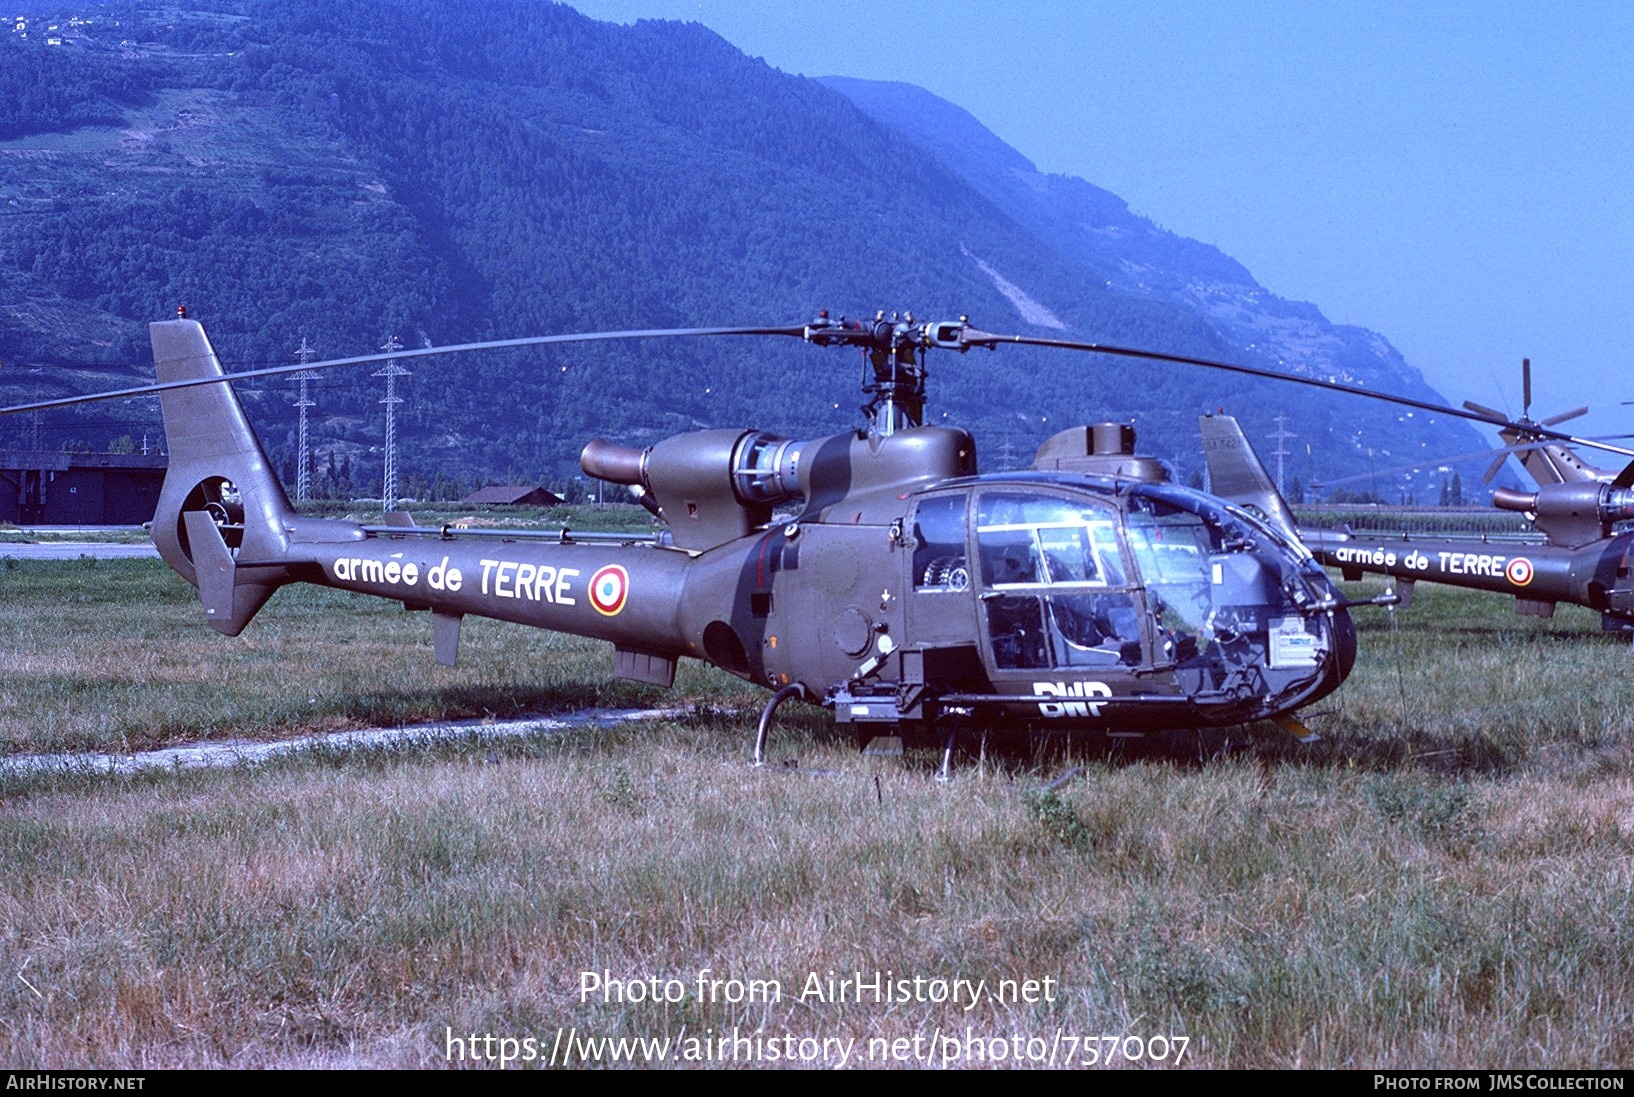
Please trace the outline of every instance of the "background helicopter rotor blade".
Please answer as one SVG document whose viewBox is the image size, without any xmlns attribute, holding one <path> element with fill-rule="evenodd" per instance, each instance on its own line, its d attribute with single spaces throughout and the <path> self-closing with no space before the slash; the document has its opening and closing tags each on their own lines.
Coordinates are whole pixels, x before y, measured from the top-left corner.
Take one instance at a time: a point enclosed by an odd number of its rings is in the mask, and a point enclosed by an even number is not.
<svg viewBox="0 0 1634 1097">
<path fill-rule="evenodd" d="M 1530 358 L 1523 358 L 1522 363 L 1523 397 L 1523 412 L 1520 422 L 1527 424 L 1533 424 L 1530 414 L 1530 408 L 1532 401 L 1532 378 Z M 1549 417 L 1537 422 L 1537 425 L 1548 427 L 1587 414 L 1589 410 L 1588 406 L 1581 407 Z M 1492 409 L 1471 401 L 1465 400 L 1463 406 L 1467 409 L 1500 418 L 1507 418 Z"/>
<path fill-rule="evenodd" d="M 1465 400 L 1462 406 L 1468 410 L 1493 419 L 1503 419 L 1508 418 L 1501 413 L 1484 405 L 1482 405 L 1470 400 Z"/>
<path fill-rule="evenodd" d="M 1524 396 L 1522 426 L 1514 429 L 1527 438 L 1537 438 L 1546 433 L 1533 428 L 1548 428 L 1581 416 L 1588 413 L 1589 408 L 1584 406 L 1546 418 L 1539 423 L 1533 424 L 1530 419 L 1531 381 L 1530 361 L 1527 357 L 1523 362 L 1523 392 Z M 1482 476 L 1483 483 L 1490 484 L 1502 467 L 1509 453 L 1536 446 L 1517 446 L 1501 451 Z M 1504 418 L 1501 414 L 1490 408 L 1467 399 L 1462 405 L 1468 410 L 1494 418 Z"/>
<path fill-rule="evenodd" d="M 805 325 L 787 327 L 728 327 L 673 329 L 649 329 L 588 333 L 575 333 L 430 347 L 234 372 L 225 376 L 146 384 L 129 388 L 35 402 L 0 408 L 0 415 L 51 409 L 98 401 L 143 396 L 202 385 L 292 374 L 304 370 L 320 370 L 396 360 L 489 350 L 590 342 L 734 335 L 776 335 L 803 338 L 807 332 Z"/>
<path fill-rule="evenodd" d="M 1553 442 L 1529 441 L 1494 449 L 1487 449 L 1419 461 L 1414 463 L 1327 480 L 1313 481 L 1310 486 L 1319 490 L 1374 478 L 1378 478 L 1440 466 L 1460 464 L 1490 457 L 1495 458 L 1482 479 L 1487 483 L 1511 454 L 1522 453 L 1556 444 Z M 1626 434 L 1597 436 L 1595 440 L 1632 437 Z"/>
<path fill-rule="evenodd" d="M 1458 464 L 1483 458 L 1496 454 L 1494 468 L 1501 466 L 1509 454 L 1525 447 L 1514 446 L 1495 451 L 1489 449 L 1476 451 L 1375 470 L 1364 473 L 1326 480 L 1311 481 L 1311 488 L 1325 489 L 1372 478 L 1387 477 L 1439 466 Z"/>
<path fill-rule="evenodd" d="M 1580 406 L 1578 408 L 1543 419 L 1539 425 L 1546 426 L 1551 426 L 1588 414 L 1589 406 Z"/>
</svg>

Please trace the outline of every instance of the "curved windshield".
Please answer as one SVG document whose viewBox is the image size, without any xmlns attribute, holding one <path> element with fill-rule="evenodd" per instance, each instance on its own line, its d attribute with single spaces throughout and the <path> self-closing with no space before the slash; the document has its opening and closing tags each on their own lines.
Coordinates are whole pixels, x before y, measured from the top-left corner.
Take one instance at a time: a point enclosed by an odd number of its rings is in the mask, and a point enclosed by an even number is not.
<svg viewBox="0 0 1634 1097">
<path fill-rule="evenodd" d="M 1321 625 L 1301 611 L 1323 599 L 1312 585 L 1322 575 L 1309 554 L 1251 515 L 1202 495 L 1146 484 L 1131 492 L 1125 514 L 1128 544 L 1146 588 L 1149 611 L 1177 661 L 1203 656 L 1216 670 L 1260 662 L 1272 668 L 1307 668 L 1317 664 L 1323 649 Z"/>
<path fill-rule="evenodd" d="M 1205 632 L 1213 609 L 1211 585 L 1213 557 L 1222 550 L 1223 537 L 1218 527 L 1207 524 L 1199 514 L 1159 506 L 1131 508 L 1126 529 L 1131 550 L 1146 587 L 1148 599 L 1161 627 L 1197 633 Z"/>
<path fill-rule="evenodd" d="M 974 580 L 980 585 L 994 669 L 1175 666 L 1189 691 L 1261 697 L 1310 676 L 1334 640 L 1312 608 L 1325 602 L 1322 574 L 1309 556 L 1259 521 L 1208 496 L 1167 485 L 1120 485 L 1117 493 L 1102 497 L 1015 485 L 976 493 Z"/>
</svg>

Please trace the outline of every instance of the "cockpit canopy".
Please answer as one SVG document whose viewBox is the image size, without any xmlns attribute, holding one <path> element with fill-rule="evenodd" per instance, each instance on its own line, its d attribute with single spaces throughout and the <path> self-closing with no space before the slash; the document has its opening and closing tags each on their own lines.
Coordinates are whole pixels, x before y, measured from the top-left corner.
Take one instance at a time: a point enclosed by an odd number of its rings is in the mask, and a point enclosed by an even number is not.
<svg viewBox="0 0 1634 1097">
<path fill-rule="evenodd" d="M 1060 478 L 1015 477 L 928 493 L 919 500 L 913 515 L 915 591 L 975 591 L 980 601 L 986 658 L 994 672 L 1087 668 L 1169 668 L 1187 676 L 1187 691 L 1276 691 L 1274 678 L 1312 675 L 1332 643 L 1312 609 L 1327 602 L 1327 578 L 1304 549 L 1254 517 L 1205 494 L 1170 485 Z"/>
</svg>

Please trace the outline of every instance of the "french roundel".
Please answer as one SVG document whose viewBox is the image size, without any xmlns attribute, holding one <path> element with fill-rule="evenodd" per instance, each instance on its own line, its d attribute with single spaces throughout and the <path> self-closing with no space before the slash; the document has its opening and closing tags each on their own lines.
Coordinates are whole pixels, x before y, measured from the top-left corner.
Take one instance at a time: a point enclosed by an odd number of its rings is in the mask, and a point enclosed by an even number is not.
<svg viewBox="0 0 1634 1097">
<path fill-rule="evenodd" d="M 1515 557 L 1508 562 L 1505 569 L 1505 574 L 1507 578 L 1514 586 L 1523 587 L 1530 583 L 1534 575 L 1534 569 L 1530 560 L 1524 557 Z"/>
<path fill-rule="evenodd" d="M 595 572 L 591 578 L 589 586 L 589 595 L 591 603 L 598 612 L 606 616 L 614 616 L 621 612 L 626 603 L 628 591 L 628 573 L 621 565 L 608 565 Z"/>
</svg>

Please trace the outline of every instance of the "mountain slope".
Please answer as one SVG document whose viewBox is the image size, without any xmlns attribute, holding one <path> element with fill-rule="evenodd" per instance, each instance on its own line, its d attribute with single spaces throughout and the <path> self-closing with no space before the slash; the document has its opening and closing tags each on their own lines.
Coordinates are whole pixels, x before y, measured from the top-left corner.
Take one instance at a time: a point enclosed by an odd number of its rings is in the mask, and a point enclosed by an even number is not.
<svg viewBox="0 0 1634 1097">
<path fill-rule="evenodd" d="M 1201 316 L 1230 350 L 1230 360 L 1317 378 L 1337 380 L 1429 401 L 1444 401 L 1381 335 L 1365 329 L 1330 323 L 1313 304 L 1287 301 L 1269 292 L 1239 263 L 1209 245 L 1172 234 L 1131 212 L 1121 198 L 1079 178 L 1043 174 L 961 108 L 912 85 L 829 76 L 821 81 L 846 95 L 867 113 L 900 132 L 955 171 L 966 182 L 1089 277 L 1128 295 L 1175 305 Z M 1353 402 L 1322 422 L 1330 439 L 1345 420 L 1366 420 L 1372 427 L 1411 420 L 1415 414 Z M 1285 408 L 1286 397 L 1277 397 L 1274 409 L 1232 408 L 1262 436 L 1271 434 L 1270 416 Z M 1369 445 L 1386 452 L 1392 444 L 1405 450 L 1411 442 L 1383 438 L 1370 430 L 1348 442 L 1360 454 Z M 1440 475 L 1429 469 L 1417 479 L 1426 491 Z"/>
<path fill-rule="evenodd" d="M 828 86 L 775 71 L 695 24 L 600 25 L 563 6 L 504 0 L 456 14 L 434 0 L 185 0 L 163 9 L 88 6 L 57 47 L 11 35 L 0 42 L 0 102 L 24 80 L 82 90 L 57 116 L 11 111 L 0 123 L 0 360 L 28 368 L 0 371 L 5 396 L 95 385 L 146 371 L 144 322 L 188 303 L 233 367 L 290 361 L 303 336 L 326 358 L 369 353 L 393 333 L 411 346 L 561 331 L 800 321 L 822 308 L 853 315 L 908 308 L 925 317 L 968 314 L 980 324 L 1241 359 L 1243 330 L 1278 332 L 1279 348 L 1338 339 L 1310 307 L 1250 301 L 1246 272 L 1216 251 L 1145 229 L 1116 198 L 1079 181 L 1045 178 L 991 137 L 963 163 L 939 153 L 937 132 L 959 120 L 950 104 L 883 123 Z M 854 423 L 858 363 L 847 355 L 799 345 L 720 340 L 463 359 L 415 366 L 399 421 L 403 466 L 420 479 L 537 476 L 563 485 L 586 438 L 599 433 L 638 445 L 692 425 L 753 425 L 800 435 Z M 1196 468 L 1195 414 L 1218 405 L 1287 408 L 1302 439 L 1320 443 L 1310 473 L 1355 471 L 1354 408 L 1334 410 L 1331 399 L 1176 367 L 1139 368 L 1011 347 L 991 356 L 931 358 L 933 409 L 979 430 L 987 466 L 1023 462 L 1044 435 L 1077 421 L 1135 418 L 1148 448 Z M 381 433 L 378 384 L 360 372 L 319 385 L 319 453 L 340 455 L 333 489 L 367 491 Z M 285 469 L 293 466 L 293 386 L 273 384 L 251 395 L 254 416 Z M 47 423 L 47 433 L 97 444 L 155 419 L 141 404 Z M 1475 449 L 1416 424 L 1391 430 L 1391 449 Z M 30 426 L 0 423 L 0 442 L 15 442 Z"/>
</svg>

